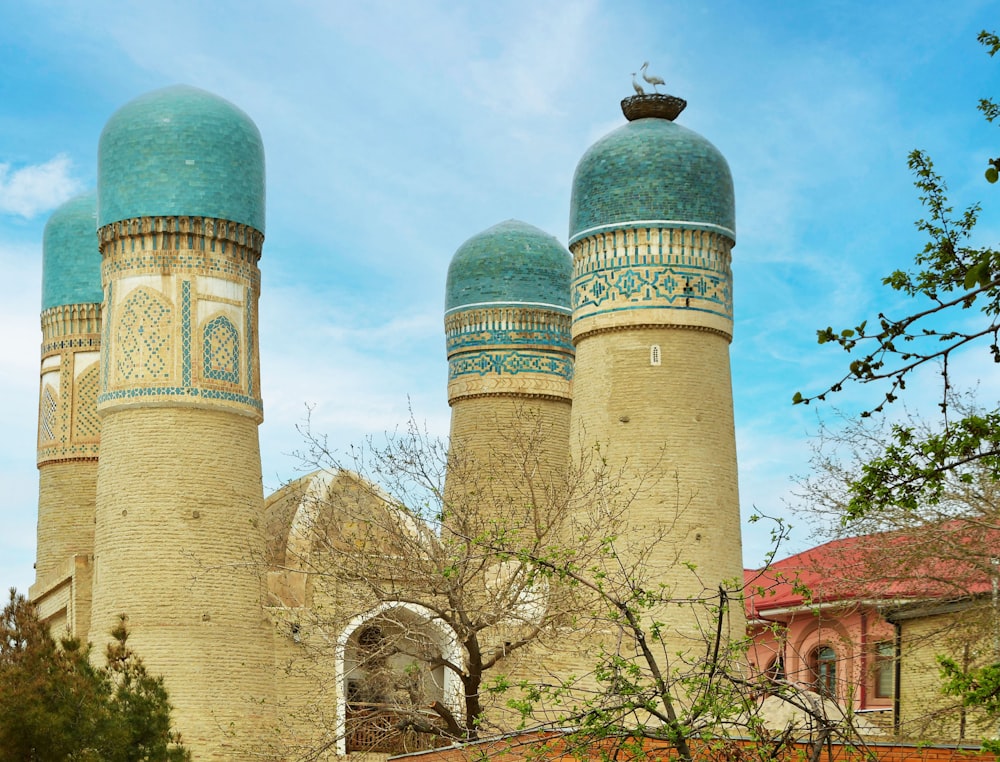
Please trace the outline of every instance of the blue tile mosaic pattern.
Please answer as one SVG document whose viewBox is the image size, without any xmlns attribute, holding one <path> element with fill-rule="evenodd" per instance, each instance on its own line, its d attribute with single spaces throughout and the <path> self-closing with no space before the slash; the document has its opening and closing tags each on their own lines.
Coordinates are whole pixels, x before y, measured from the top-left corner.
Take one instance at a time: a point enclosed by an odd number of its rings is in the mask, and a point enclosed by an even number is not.
<svg viewBox="0 0 1000 762">
<path fill-rule="evenodd" d="M 75 304 L 100 303 L 103 298 L 101 278 L 101 258 L 97 234 L 97 191 L 90 191 L 68 201 L 53 212 L 45 227 L 43 244 L 42 311 L 53 307 Z"/>
<path fill-rule="evenodd" d="M 533 226 L 516 220 L 510 220 L 498 224 L 474 236 L 461 245 L 453 257 L 448 271 L 446 291 L 446 312 L 479 304 L 520 306 L 525 305 L 544 305 L 569 312 L 572 257 L 556 238 Z"/>
<path fill-rule="evenodd" d="M 693 131 L 665 119 L 647 118 L 632 121 L 603 137 L 588 150 L 578 164 L 573 183 L 570 217 L 570 243 L 609 226 L 626 227 L 633 223 L 648 227 L 660 222 L 680 223 L 662 226 L 701 229 L 724 233 L 735 241 L 735 217 L 733 183 L 727 162 L 715 146 Z"/>
<path fill-rule="evenodd" d="M 446 346 L 449 354 L 486 347 L 507 346 L 545 346 L 572 354 L 574 350 L 569 330 L 560 330 L 556 327 L 540 330 L 526 330 L 520 327 L 507 329 L 478 327 L 462 331 L 446 332 Z"/>
<path fill-rule="evenodd" d="M 224 381 L 237 385 L 240 383 L 240 366 L 239 337 L 236 327 L 224 316 L 218 316 L 206 325 L 203 336 L 204 372 L 206 378 Z"/>
<path fill-rule="evenodd" d="M 449 378 L 454 379 L 466 375 L 484 376 L 489 375 L 517 375 L 521 373 L 539 373 L 559 376 L 568 380 L 572 380 L 574 368 L 573 358 L 562 355 L 540 352 L 510 351 L 484 351 L 451 359 L 449 363 Z"/>
<path fill-rule="evenodd" d="M 199 89 L 187 86 L 174 86 L 143 95 L 122 107 L 109 119 L 100 137 L 98 163 L 98 226 L 134 217 L 193 215 L 218 218 L 246 224 L 263 232 L 265 223 L 265 171 L 263 147 L 258 129 L 248 116 L 228 101 Z"/>
</svg>

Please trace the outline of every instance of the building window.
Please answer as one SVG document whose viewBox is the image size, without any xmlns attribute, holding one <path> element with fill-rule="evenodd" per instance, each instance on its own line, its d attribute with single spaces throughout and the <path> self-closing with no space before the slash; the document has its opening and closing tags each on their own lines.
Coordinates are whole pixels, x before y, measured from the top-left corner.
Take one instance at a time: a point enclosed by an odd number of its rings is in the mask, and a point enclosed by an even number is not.
<svg viewBox="0 0 1000 762">
<path fill-rule="evenodd" d="M 811 662 L 811 667 L 813 678 L 814 690 L 821 695 L 833 698 L 837 697 L 836 682 L 836 666 L 837 658 L 835 650 L 828 646 L 822 646 L 813 651 Z"/>
<path fill-rule="evenodd" d="M 650 366 L 661 366 L 661 353 L 659 345 L 650 345 Z"/>
<path fill-rule="evenodd" d="M 776 681 L 784 681 L 786 677 L 783 661 L 779 655 L 770 662 L 764 673 L 769 680 Z"/>
<path fill-rule="evenodd" d="M 876 698 L 891 698 L 894 692 L 895 660 L 894 646 L 890 641 L 876 643 L 875 656 L 874 693 Z"/>
</svg>

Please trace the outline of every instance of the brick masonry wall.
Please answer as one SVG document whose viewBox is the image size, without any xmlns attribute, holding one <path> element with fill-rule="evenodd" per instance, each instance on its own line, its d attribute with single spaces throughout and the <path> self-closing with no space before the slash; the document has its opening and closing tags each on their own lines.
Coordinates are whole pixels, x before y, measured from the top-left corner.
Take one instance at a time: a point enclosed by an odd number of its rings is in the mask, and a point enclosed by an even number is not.
<svg viewBox="0 0 1000 762">
<path fill-rule="evenodd" d="M 263 577 L 257 564 L 263 555 L 263 498 L 256 422 L 242 415 L 187 407 L 128 408 L 105 415 L 98 477 L 93 616 L 90 637 L 99 653 L 120 613 L 128 615 L 133 644 L 153 674 L 163 674 L 175 711 L 175 722 L 198 760 L 250 758 L 243 750 L 273 731 L 273 632 L 263 607 Z"/>
<path fill-rule="evenodd" d="M 558 490 L 565 478 L 569 462 L 568 443 L 571 407 L 568 400 L 497 395 L 460 398 L 453 403 L 450 436 L 451 457 L 455 467 L 450 471 L 446 494 L 450 500 L 457 500 L 462 493 L 478 493 L 480 501 L 487 490 L 496 497 L 493 510 L 502 510 L 501 503 L 510 500 L 523 502 L 532 499 L 530 491 Z"/>
<path fill-rule="evenodd" d="M 678 754 L 665 742 L 645 740 L 640 748 L 630 747 L 615 749 L 610 742 L 600 742 L 571 749 L 558 731 L 527 732 L 484 741 L 462 747 L 442 749 L 419 754 L 420 762 L 464 762 L 468 760 L 491 760 L 498 762 L 527 759 L 566 762 L 572 760 L 603 759 L 613 758 L 625 762 L 638 759 L 661 762 L 678 760 Z M 984 753 L 969 747 L 891 744 L 875 744 L 864 746 L 841 743 L 834 743 L 824 749 L 820 758 L 828 762 L 993 762 L 996 755 Z M 735 739 L 722 748 L 717 742 L 695 740 L 691 742 L 693 757 L 699 762 L 719 762 L 732 759 L 764 759 L 751 743 Z M 780 754 L 767 756 L 777 762 L 804 762 L 810 758 L 811 746 L 797 742 Z M 406 759 L 417 755 L 403 755 L 395 759 Z"/>
<path fill-rule="evenodd" d="M 587 335 L 577 342 L 571 445 L 577 458 L 598 444 L 614 472 L 621 468 L 624 483 L 636 493 L 627 509 L 628 539 L 636 545 L 634 552 L 624 551 L 626 566 L 633 566 L 649 580 L 665 583 L 675 598 L 703 600 L 714 595 L 720 582 L 742 578 L 741 543 L 734 425 L 727 337 L 712 331 L 664 327 L 633 327 Z M 700 628 L 711 618 L 706 606 L 697 603 L 688 609 L 672 608 L 666 614 L 677 648 L 684 649 L 701 642 Z M 740 634 L 744 628 L 740 611 L 730 618 L 731 633 Z M 651 364 L 651 346 L 659 346 L 661 365 Z M 648 555 L 639 566 L 638 557 L 648 549 Z"/>
<path fill-rule="evenodd" d="M 94 524 L 97 472 L 97 460 L 90 460 L 49 462 L 39 467 L 39 492 L 36 569 L 36 583 L 45 586 L 53 575 L 61 574 L 64 566 L 77 554 L 90 555 L 93 551 Z"/>
<path fill-rule="evenodd" d="M 983 609 L 972 609 L 960 612 L 901 621 L 900 732 L 906 738 L 953 740 L 960 737 L 975 739 L 994 734 L 997 727 L 974 709 L 962 708 L 959 698 L 943 696 L 941 672 L 937 659 L 939 655 L 951 656 L 960 665 L 967 660 L 972 665 L 983 663 L 981 659 L 992 659 L 992 651 L 988 649 L 983 653 L 982 644 L 992 642 L 992 627 L 988 625 L 984 633 Z"/>
</svg>

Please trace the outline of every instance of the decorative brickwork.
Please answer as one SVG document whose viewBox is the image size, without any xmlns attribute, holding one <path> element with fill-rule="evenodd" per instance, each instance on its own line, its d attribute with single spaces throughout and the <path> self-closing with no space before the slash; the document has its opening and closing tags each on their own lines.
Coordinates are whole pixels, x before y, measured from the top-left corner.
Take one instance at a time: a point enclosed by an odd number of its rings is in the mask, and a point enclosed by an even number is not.
<svg viewBox="0 0 1000 762">
<path fill-rule="evenodd" d="M 43 311 L 41 317 L 43 339 L 42 350 L 37 461 L 39 465 L 59 460 L 96 459 L 99 451 L 100 427 L 95 417 L 96 400 L 94 395 L 101 326 L 101 305 L 97 304 L 59 305 Z"/>
<path fill-rule="evenodd" d="M 72 439 L 79 442 L 88 441 L 99 441 L 100 433 L 100 421 L 96 409 L 100 383 L 99 363 L 95 361 L 76 379 L 76 393 L 73 408 Z"/>
<path fill-rule="evenodd" d="M 53 443 L 57 439 L 56 428 L 57 430 L 58 393 L 47 383 L 43 388 L 41 396 L 39 418 L 39 445 Z"/>
<path fill-rule="evenodd" d="M 236 385 L 240 384 L 240 357 L 238 332 L 231 322 L 224 316 L 219 316 L 206 324 L 203 333 L 204 365 L 204 378 L 228 382 L 229 384 Z"/>
<path fill-rule="evenodd" d="M 172 318 L 173 308 L 163 297 L 147 288 L 140 288 L 134 292 L 119 309 L 115 326 L 115 386 L 129 385 L 135 382 L 163 382 L 169 378 L 168 368 L 173 365 L 172 348 Z"/>
<path fill-rule="evenodd" d="M 630 325 L 674 325 L 709 328 L 732 336 L 732 309 L 731 240 L 724 235 L 697 230 L 642 227 L 616 230 L 582 239 L 573 245 L 574 259 L 573 303 L 574 313 L 573 333 L 576 340 L 590 331 Z"/>
<path fill-rule="evenodd" d="M 257 266 L 263 236 L 252 228 L 222 220 L 198 217 L 124 219 L 98 231 L 104 258 L 103 274 L 107 292 L 107 317 L 114 340 L 105 351 L 103 384 L 98 407 L 103 411 L 127 405 L 172 404 L 223 406 L 260 421 L 263 409 L 258 390 L 257 352 L 253 337 L 260 278 Z"/>
<path fill-rule="evenodd" d="M 217 409 L 157 405 L 150 408 L 127 407 L 104 413 L 102 450 L 99 464 L 95 534 L 95 583 L 90 638 L 100 650 L 120 612 L 128 614 L 134 646 L 153 673 L 165 675 L 178 726 L 199 759 L 231 760 L 248 758 L 240 746 L 274 729 L 272 632 L 263 610 L 263 577 L 253 562 L 263 551 L 263 505 L 257 423 L 248 417 Z"/>
<path fill-rule="evenodd" d="M 570 317 L 554 309 L 493 307 L 456 310 L 446 315 L 445 326 L 449 363 L 449 401 L 453 404 L 457 398 L 492 394 L 570 399 L 573 374 L 573 351 L 569 336 Z"/>
</svg>

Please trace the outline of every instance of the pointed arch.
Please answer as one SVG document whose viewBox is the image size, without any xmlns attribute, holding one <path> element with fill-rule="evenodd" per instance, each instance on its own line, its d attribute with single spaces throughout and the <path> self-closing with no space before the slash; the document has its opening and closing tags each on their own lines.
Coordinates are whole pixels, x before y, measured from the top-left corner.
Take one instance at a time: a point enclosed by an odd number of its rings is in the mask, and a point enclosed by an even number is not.
<svg viewBox="0 0 1000 762">
<path fill-rule="evenodd" d="M 205 323 L 202 334 L 203 344 L 203 358 L 204 378 L 226 382 L 236 385 L 240 385 L 240 339 L 238 329 L 226 315 L 218 315 Z"/>
<path fill-rule="evenodd" d="M 161 294 L 147 287 L 138 287 L 130 294 L 117 312 L 115 336 L 116 361 L 115 366 L 118 384 L 131 384 L 138 381 L 168 381 L 173 365 L 172 306 L 169 300 Z"/>
<path fill-rule="evenodd" d="M 383 637 L 392 637 L 392 628 L 398 628 L 409 634 L 419 634 L 423 643 L 435 646 L 441 659 L 460 668 L 465 664 L 463 651 L 453 631 L 430 610 L 418 604 L 394 601 L 388 601 L 352 619 L 340 634 L 336 642 L 335 657 L 335 676 L 337 688 L 336 723 L 337 753 L 343 755 L 352 750 L 352 729 L 348 723 L 352 700 L 367 698 L 351 684 L 359 685 L 367 674 L 363 650 L 372 648 L 374 644 L 364 642 L 374 629 L 382 630 Z M 422 676 L 426 682 L 417 688 L 431 694 L 430 698 L 440 701 L 460 720 L 463 714 L 461 681 L 451 668 L 439 667 Z M 410 671 L 402 664 L 387 663 L 389 672 L 411 680 Z M 361 715 L 361 722 L 374 717 Z M 377 705 L 382 702 L 362 702 Z"/>
</svg>

